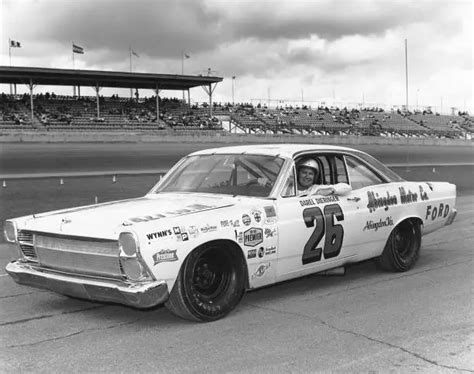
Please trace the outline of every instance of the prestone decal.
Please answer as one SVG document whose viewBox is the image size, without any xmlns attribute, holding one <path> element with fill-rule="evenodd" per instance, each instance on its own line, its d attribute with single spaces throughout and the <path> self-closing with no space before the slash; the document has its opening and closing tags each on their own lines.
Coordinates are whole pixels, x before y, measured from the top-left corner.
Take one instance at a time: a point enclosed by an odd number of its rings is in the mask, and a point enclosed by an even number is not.
<svg viewBox="0 0 474 374">
<path fill-rule="evenodd" d="M 170 262 L 177 261 L 178 259 L 177 254 L 177 250 L 173 250 L 167 249 L 166 250 L 162 250 L 158 252 L 152 256 L 154 263 L 154 265 L 156 265 L 163 262 Z"/>
</svg>

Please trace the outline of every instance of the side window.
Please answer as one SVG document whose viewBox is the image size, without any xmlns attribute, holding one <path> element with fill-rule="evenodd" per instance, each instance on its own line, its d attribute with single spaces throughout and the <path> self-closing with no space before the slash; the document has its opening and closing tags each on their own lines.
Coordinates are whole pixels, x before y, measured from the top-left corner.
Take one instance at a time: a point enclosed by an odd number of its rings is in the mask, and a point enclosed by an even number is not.
<svg viewBox="0 0 474 374">
<path fill-rule="evenodd" d="M 343 156 L 337 155 L 334 159 L 334 165 L 336 178 L 335 183 L 344 183 L 349 184 L 345 165 L 344 161 Z"/>
<path fill-rule="evenodd" d="M 350 156 L 346 156 L 346 160 L 349 177 L 352 188 L 354 190 L 368 186 L 384 183 L 384 181 L 364 164 L 360 161 Z"/>
<path fill-rule="evenodd" d="M 281 197 L 287 197 L 296 196 L 296 190 L 295 175 L 295 171 L 294 167 L 293 167 L 289 176 L 283 188 Z"/>
</svg>

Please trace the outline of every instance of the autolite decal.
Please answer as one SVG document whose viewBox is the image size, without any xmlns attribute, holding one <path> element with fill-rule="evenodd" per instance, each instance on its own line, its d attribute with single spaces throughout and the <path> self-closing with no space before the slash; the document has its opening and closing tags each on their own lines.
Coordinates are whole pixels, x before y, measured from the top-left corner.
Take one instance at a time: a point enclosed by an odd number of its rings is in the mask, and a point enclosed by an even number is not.
<svg viewBox="0 0 474 374">
<path fill-rule="evenodd" d="M 145 222 L 158 219 L 185 214 L 216 208 L 219 206 L 198 204 L 193 204 L 180 209 L 179 209 L 162 213 L 158 213 L 150 215 L 135 217 L 130 218 L 127 220 L 134 222 Z"/>
<path fill-rule="evenodd" d="M 178 259 L 177 254 L 177 250 L 172 250 L 166 249 L 168 250 L 162 250 L 156 253 L 152 256 L 154 263 L 154 265 L 156 265 L 163 262 L 170 262 L 177 261 Z"/>
</svg>

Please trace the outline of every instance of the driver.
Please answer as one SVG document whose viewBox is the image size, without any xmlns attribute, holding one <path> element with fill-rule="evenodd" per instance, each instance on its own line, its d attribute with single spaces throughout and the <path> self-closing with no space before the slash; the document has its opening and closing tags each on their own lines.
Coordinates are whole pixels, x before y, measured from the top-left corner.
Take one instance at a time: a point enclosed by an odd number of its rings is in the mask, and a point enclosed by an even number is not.
<svg viewBox="0 0 474 374">
<path fill-rule="evenodd" d="M 306 191 L 312 187 L 316 182 L 317 178 L 319 174 L 319 168 L 317 163 L 314 159 L 308 158 L 302 160 L 297 166 L 297 177 L 298 191 L 301 192 Z"/>
<path fill-rule="evenodd" d="M 328 195 L 336 193 L 345 194 L 350 191 L 350 186 L 344 183 L 339 183 L 336 185 L 320 185 L 316 184 L 320 172 L 318 164 L 313 158 L 307 158 L 300 161 L 297 165 L 297 178 L 298 196 L 306 195 Z"/>
</svg>

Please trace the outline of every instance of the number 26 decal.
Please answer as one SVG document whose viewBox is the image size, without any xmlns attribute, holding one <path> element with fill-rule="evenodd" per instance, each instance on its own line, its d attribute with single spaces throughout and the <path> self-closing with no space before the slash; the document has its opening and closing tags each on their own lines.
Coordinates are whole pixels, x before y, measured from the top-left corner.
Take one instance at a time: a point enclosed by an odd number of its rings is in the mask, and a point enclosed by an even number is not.
<svg viewBox="0 0 474 374">
<path fill-rule="evenodd" d="M 344 215 L 341 207 L 337 204 L 331 204 L 324 207 L 324 215 L 319 207 L 311 207 L 303 210 L 303 219 L 307 228 L 316 226 L 308 241 L 305 245 L 302 260 L 303 265 L 321 260 L 323 253 L 325 259 L 332 258 L 339 255 L 343 242 L 344 230 L 342 224 L 334 224 L 335 218 L 339 222 L 344 220 Z M 319 245 L 324 235 L 325 235 L 324 247 L 319 247 Z"/>
</svg>

